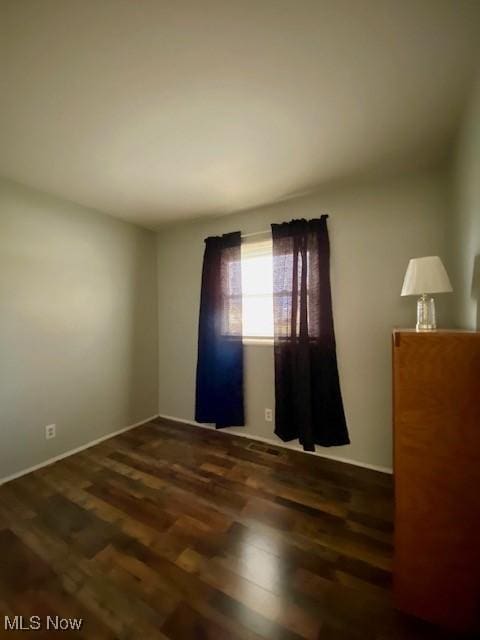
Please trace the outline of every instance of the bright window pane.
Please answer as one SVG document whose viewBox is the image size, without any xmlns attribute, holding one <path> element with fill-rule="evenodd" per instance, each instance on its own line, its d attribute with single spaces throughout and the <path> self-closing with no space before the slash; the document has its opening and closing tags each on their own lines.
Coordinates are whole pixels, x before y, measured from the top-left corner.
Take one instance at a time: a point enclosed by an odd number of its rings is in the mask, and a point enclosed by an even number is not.
<svg viewBox="0 0 480 640">
<path fill-rule="evenodd" d="M 243 307 L 242 311 L 243 335 L 247 337 L 273 337 L 273 273 L 272 244 L 270 239 L 269 241 L 246 243 L 242 245 L 242 281 Z"/>
<path fill-rule="evenodd" d="M 273 337 L 273 332 L 272 300 L 271 296 L 253 297 L 244 296 L 243 301 L 243 335 L 247 337 Z"/>
</svg>

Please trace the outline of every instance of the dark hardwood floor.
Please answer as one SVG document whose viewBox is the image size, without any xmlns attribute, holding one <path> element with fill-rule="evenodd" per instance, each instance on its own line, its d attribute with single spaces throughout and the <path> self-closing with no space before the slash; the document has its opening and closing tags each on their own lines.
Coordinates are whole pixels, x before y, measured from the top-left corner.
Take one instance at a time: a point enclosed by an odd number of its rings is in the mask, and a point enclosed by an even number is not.
<svg viewBox="0 0 480 640">
<path fill-rule="evenodd" d="M 0 638 L 29 635 L 38 639 L 55 637 L 183 640 L 230 639 L 414 640 L 450 637 L 433 628 L 394 611 L 391 601 L 392 515 L 392 482 L 390 476 L 241 438 L 158 419 L 0 487 Z M 4 616 L 41 616 L 42 630 L 16 633 L 4 630 Z M 83 618 L 82 631 L 54 633 L 45 629 L 46 615 Z"/>
</svg>

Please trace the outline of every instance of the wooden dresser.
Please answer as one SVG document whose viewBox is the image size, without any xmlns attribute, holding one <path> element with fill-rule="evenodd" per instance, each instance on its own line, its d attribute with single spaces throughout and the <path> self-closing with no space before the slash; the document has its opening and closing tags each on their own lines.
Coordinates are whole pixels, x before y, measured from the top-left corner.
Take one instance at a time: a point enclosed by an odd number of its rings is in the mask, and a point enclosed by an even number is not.
<svg viewBox="0 0 480 640">
<path fill-rule="evenodd" d="M 445 331 L 423 332 L 396 330 L 393 335 L 395 531 L 394 582 L 395 604 L 399 609 L 456 631 L 480 631 L 480 332 Z"/>
</svg>

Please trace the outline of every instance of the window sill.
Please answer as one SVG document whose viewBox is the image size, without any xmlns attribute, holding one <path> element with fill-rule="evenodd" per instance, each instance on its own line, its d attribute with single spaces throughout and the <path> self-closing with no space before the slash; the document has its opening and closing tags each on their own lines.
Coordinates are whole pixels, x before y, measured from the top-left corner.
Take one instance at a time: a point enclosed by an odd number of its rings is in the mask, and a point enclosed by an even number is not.
<svg viewBox="0 0 480 640">
<path fill-rule="evenodd" d="M 267 346 L 274 346 L 274 339 L 269 337 L 263 337 L 265 338 L 257 337 L 244 337 L 242 341 L 244 345 Z"/>
</svg>

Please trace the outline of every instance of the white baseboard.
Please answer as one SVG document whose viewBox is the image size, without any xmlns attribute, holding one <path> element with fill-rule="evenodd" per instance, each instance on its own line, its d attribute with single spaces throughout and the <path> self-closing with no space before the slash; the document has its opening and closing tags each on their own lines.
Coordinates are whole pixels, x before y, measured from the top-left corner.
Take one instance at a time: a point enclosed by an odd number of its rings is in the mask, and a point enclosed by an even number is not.
<svg viewBox="0 0 480 640">
<path fill-rule="evenodd" d="M 388 474 L 392 474 L 392 468 L 383 466 L 366 463 L 355 460 L 317 451 L 312 452 L 308 451 L 304 451 L 301 445 L 297 443 L 284 443 L 283 441 L 242 432 L 232 431 L 223 428 L 215 431 L 221 433 L 227 433 L 235 436 L 247 438 L 280 447 L 301 452 L 310 455 L 314 455 L 344 463 L 376 471 Z M 157 417 L 177 422 L 191 425 L 212 430 L 215 430 L 214 425 L 203 424 L 195 421 L 162 414 Z"/>
<path fill-rule="evenodd" d="M 162 418 L 182 424 L 187 424 L 207 429 L 214 430 L 218 433 L 227 433 L 235 436 L 247 438 L 288 449 L 302 452 L 310 455 L 314 455 L 388 474 L 392 474 L 392 468 L 370 464 L 317 451 L 313 452 L 305 452 L 299 444 L 295 443 L 290 444 L 277 440 L 247 433 L 228 431 L 224 429 L 216 430 L 213 425 L 202 424 L 195 421 L 162 414 L 155 414 L 136 423 L 123 428 L 91 441 L 85 444 L 48 459 L 40 463 L 0 479 L 0 485 L 4 484 L 10 481 L 66 458 L 139 426 L 147 423 L 157 418 Z"/>
<path fill-rule="evenodd" d="M 125 432 L 147 423 L 160 416 L 157 413 L 136 423 L 123 428 L 91 441 L 85 444 L 48 459 L 45 461 L 0 479 L 0 485 L 20 477 L 73 455 L 98 444 L 106 440 L 121 434 Z"/>
</svg>

